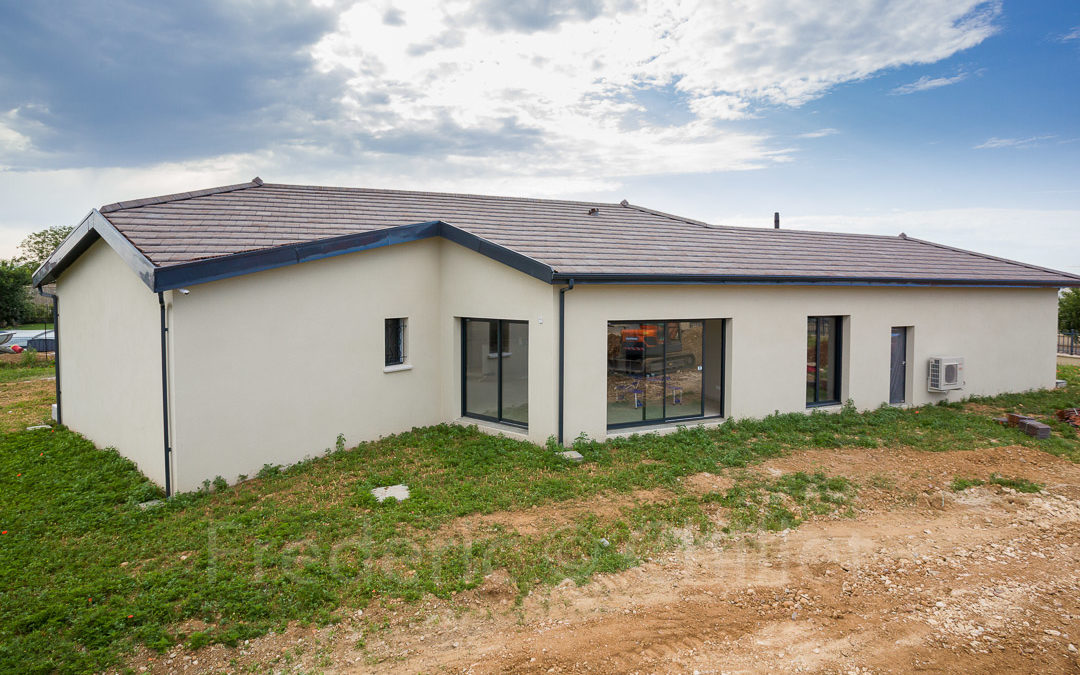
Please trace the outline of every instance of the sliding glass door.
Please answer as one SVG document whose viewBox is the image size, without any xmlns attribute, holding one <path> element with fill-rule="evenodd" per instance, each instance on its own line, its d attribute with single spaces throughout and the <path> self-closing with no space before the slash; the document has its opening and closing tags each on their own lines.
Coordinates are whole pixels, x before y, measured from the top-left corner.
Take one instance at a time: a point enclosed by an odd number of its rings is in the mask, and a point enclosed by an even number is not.
<svg viewBox="0 0 1080 675">
<path fill-rule="evenodd" d="M 698 321 L 612 322 L 608 324 L 608 427 L 618 427 L 721 415 L 722 409 L 722 377 L 710 372 L 706 364 L 706 346 L 712 343 L 717 352 L 710 362 L 722 367 L 722 343 L 709 337 L 708 326 L 718 333 L 714 336 L 722 342 L 723 320 Z"/>
<path fill-rule="evenodd" d="M 528 324 L 522 321 L 462 318 L 462 415 L 526 427 L 528 423 Z"/>
</svg>

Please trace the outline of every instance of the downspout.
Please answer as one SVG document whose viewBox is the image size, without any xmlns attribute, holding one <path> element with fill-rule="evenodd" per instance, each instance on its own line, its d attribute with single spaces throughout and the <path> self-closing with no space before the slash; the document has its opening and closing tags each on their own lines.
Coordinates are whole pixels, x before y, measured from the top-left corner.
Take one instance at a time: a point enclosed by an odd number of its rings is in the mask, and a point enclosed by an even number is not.
<svg viewBox="0 0 1080 675">
<path fill-rule="evenodd" d="M 167 351 L 167 339 L 166 308 L 163 291 L 158 293 L 160 312 L 161 360 L 163 420 L 164 456 L 164 468 L 165 490 L 166 497 L 172 497 L 171 474 L 171 454 L 169 424 L 168 370 Z"/>
<path fill-rule="evenodd" d="M 61 386 L 60 363 L 60 348 L 58 318 L 58 304 L 59 300 L 57 295 L 45 292 L 40 286 L 37 289 L 40 296 L 50 298 L 52 302 L 55 350 L 55 380 L 56 420 L 58 424 L 62 424 Z"/>
<path fill-rule="evenodd" d="M 565 364 L 565 293 L 574 288 L 575 283 L 573 277 L 567 281 L 567 286 L 560 288 L 559 307 L 559 356 L 558 387 L 559 391 L 558 406 L 558 443 L 562 448 L 564 439 L 564 386 Z"/>
</svg>

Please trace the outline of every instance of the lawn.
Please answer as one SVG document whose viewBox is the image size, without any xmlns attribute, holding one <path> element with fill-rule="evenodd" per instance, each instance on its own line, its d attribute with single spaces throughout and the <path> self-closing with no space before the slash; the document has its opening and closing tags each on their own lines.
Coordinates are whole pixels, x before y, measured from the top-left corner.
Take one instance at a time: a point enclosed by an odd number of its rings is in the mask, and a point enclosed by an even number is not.
<svg viewBox="0 0 1080 675">
<path fill-rule="evenodd" d="M 54 328 L 54 324 L 50 323 L 47 324 L 43 323 L 28 323 L 26 324 L 22 324 L 3 330 L 51 330 Z"/>
<path fill-rule="evenodd" d="M 789 528 L 814 515 L 847 513 L 859 487 L 843 476 L 797 473 L 766 479 L 750 470 L 757 461 L 806 448 L 906 446 L 933 452 L 1018 443 L 1080 461 L 1080 441 L 1074 429 L 1048 417 L 1054 436 L 1041 442 L 991 421 L 991 411 L 1014 410 L 1043 416 L 1080 399 L 1080 368 L 1061 367 L 1068 388 L 908 410 L 884 407 L 875 411 L 778 415 L 762 420 L 732 421 L 712 430 L 686 429 L 665 437 L 639 436 L 602 443 L 577 441 L 585 463 L 566 463 L 549 449 L 448 425 L 424 428 L 346 449 L 344 441 L 321 457 L 286 469 L 267 467 L 257 477 L 235 486 L 218 485 L 144 509 L 137 505 L 161 495 L 128 461 L 64 429 L 0 433 L 0 640 L 0 673 L 93 672 L 114 664 L 138 644 L 161 650 L 181 642 L 193 647 L 216 641 L 230 644 L 297 621 L 325 624 L 370 602 L 391 599 L 412 603 L 430 593 L 444 598 L 475 587 L 493 570 L 504 569 L 522 593 L 569 577 L 584 584 L 593 574 L 621 570 L 678 544 L 670 529 L 681 526 L 700 533 Z M 602 515 L 587 512 L 529 535 L 497 525 L 464 532 L 451 527 L 463 517 L 594 499 L 652 489 L 670 495 L 666 500 L 635 503 Z M 701 472 L 726 473 L 736 481 L 728 490 L 699 494 L 687 491 L 681 478 Z M 406 482 L 413 493 L 408 501 L 375 503 L 371 487 Z M 32 400 L 40 380 L 20 383 Z"/>
<path fill-rule="evenodd" d="M 51 405 L 55 400 L 54 365 L 37 355 L 24 352 L 24 355 L 5 355 L 0 361 L 0 432 L 13 432 L 23 430 L 28 426 L 38 425 L 49 422 L 51 415 Z"/>
</svg>

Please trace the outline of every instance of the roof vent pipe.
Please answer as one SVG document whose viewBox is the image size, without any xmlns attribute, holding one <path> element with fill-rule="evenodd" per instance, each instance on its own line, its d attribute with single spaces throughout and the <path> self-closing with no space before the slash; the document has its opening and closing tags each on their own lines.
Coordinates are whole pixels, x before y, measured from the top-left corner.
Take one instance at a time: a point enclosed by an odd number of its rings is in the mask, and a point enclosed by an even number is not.
<svg viewBox="0 0 1080 675">
<path fill-rule="evenodd" d="M 780 213 L 778 212 L 774 212 L 774 229 L 779 229 L 780 227 Z"/>
</svg>

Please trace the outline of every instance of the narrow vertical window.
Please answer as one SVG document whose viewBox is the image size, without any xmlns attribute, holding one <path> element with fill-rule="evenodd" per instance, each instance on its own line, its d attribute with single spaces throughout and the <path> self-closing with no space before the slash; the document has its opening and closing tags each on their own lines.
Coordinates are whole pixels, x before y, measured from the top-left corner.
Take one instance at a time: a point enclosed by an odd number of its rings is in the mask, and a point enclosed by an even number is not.
<svg viewBox="0 0 1080 675">
<path fill-rule="evenodd" d="M 391 318 L 385 320 L 385 366 L 401 365 L 405 363 L 406 353 L 405 347 L 406 347 L 405 333 L 407 320 L 404 318 Z"/>
<path fill-rule="evenodd" d="M 806 401 L 808 406 L 822 405 L 838 403 L 840 398 L 841 338 L 840 332 L 841 324 L 841 317 L 808 317 L 807 329 Z"/>
</svg>

